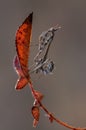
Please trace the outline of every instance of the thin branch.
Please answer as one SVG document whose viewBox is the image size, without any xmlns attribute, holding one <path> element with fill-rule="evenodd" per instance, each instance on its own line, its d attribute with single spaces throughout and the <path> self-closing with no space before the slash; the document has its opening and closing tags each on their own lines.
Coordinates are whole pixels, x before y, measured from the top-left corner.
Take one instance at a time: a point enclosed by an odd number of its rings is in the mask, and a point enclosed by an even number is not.
<svg viewBox="0 0 86 130">
<path fill-rule="evenodd" d="M 36 99 L 42 109 L 47 113 L 48 117 L 50 117 L 59 124 L 63 126 L 72 130 L 86 130 L 86 128 L 75 127 L 68 124 L 55 117 L 51 112 L 49 112 L 47 108 L 42 104 L 40 100 L 38 100 L 37 95 L 36 97 L 35 91 L 32 84 L 29 84 L 29 86 L 31 90 L 32 94 L 34 98 L 35 99 Z"/>
</svg>

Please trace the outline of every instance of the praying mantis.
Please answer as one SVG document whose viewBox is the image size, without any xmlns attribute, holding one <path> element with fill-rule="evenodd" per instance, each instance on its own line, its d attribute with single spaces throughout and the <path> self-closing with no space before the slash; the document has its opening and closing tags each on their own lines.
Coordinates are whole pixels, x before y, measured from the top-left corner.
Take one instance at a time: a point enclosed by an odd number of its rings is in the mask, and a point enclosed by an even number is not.
<svg viewBox="0 0 86 130">
<path fill-rule="evenodd" d="M 55 35 L 55 32 L 61 28 L 61 27 L 57 25 L 58 26 L 52 27 L 46 31 L 42 32 L 42 33 L 39 37 L 39 41 L 38 52 L 34 59 L 35 65 L 33 70 L 31 71 L 34 72 L 39 73 L 43 73 L 44 75 L 49 74 L 53 71 L 54 67 L 54 62 L 48 58 L 48 53 L 52 42 Z M 44 51 L 45 51 L 45 53 L 42 57 L 41 59 L 40 56 Z M 46 52 L 45 50 L 46 49 Z"/>
</svg>

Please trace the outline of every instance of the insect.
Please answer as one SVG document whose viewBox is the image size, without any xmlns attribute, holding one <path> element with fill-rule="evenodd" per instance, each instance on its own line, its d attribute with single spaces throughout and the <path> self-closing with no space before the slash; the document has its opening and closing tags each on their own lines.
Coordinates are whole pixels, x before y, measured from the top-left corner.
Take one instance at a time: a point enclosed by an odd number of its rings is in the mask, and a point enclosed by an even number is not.
<svg viewBox="0 0 86 130">
<path fill-rule="evenodd" d="M 42 33 L 39 37 L 39 41 L 38 52 L 35 58 L 34 57 L 35 66 L 32 72 L 40 73 L 40 72 L 44 74 L 44 75 L 48 74 L 52 72 L 54 68 L 54 64 L 53 61 L 47 58 L 48 57 L 48 53 L 52 42 L 55 35 L 55 31 L 59 30 L 61 27 L 60 26 L 56 26 L 54 27 L 53 27 L 49 29 L 46 31 L 42 32 Z M 44 51 L 45 51 L 44 55 L 43 55 L 41 59 L 40 56 Z M 46 51 L 45 50 L 46 48 Z"/>
<path fill-rule="evenodd" d="M 49 74 L 53 71 L 54 67 L 54 65 L 53 61 L 49 58 L 48 57 L 48 53 L 52 42 L 56 31 L 60 29 L 60 27 L 58 26 L 53 27 L 47 30 L 48 31 L 41 32 L 43 33 L 39 36 L 39 40 L 38 53 L 37 53 L 35 58 L 34 59 L 34 65 L 32 69 L 28 69 L 28 65 L 30 50 L 30 43 L 32 31 L 32 27 L 33 13 L 31 13 L 24 21 L 17 31 L 16 34 L 15 43 L 16 47 L 16 51 L 17 53 L 14 59 L 13 64 L 14 62 L 14 67 L 19 77 L 16 84 L 15 88 L 17 89 L 21 89 L 25 87 L 27 84 L 31 85 L 32 83 L 32 81 L 30 75 L 32 73 L 43 73 L 44 75 Z"/>
<path fill-rule="evenodd" d="M 35 58 L 34 57 L 34 61 L 36 61 L 38 57 L 46 48 L 49 44 L 51 44 L 55 35 L 55 32 L 61 28 L 61 27 L 57 25 L 54 27 L 52 27 L 46 31 L 42 32 L 40 36 L 39 37 L 39 43 L 38 52 Z"/>
</svg>

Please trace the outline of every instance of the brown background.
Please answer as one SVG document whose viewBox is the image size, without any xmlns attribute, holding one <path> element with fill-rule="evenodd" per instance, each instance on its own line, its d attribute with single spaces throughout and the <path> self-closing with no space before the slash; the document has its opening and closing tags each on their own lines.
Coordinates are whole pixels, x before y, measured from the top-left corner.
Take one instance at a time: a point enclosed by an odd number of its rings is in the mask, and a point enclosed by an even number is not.
<svg viewBox="0 0 86 130">
<path fill-rule="evenodd" d="M 53 26 L 57 24 L 57 23 L 61 25 L 62 29 L 58 32 L 56 34 L 51 47 L 50 51 L 50 55 L 55 63 L 55 67 L 54 74 L 49 76 L 43 76 L 42 75 L 40 79 L 37 75 L 31 75 L 34 82 L 34 87 L 45 95 L 43 102 L 51 112 L 52 112 L 59 118 L 75 126 L 86 126 L 86 1 L 84 0 L 6 0 L 0 0 L 0 130 L 33 130 L 32 123 L 33 119 L 31 113 L 31 108 L 33 103 L 33 99 L 29 87 L 27 87 L 21 91 L 15 91 L 15 84 L 18 77 L 13 68 L 12 64 L 14 56 L 16 52 L 15 47 L 15 33 L 18 27 L 29 14 L 33 11 L 34 13 L 33 23 L 32 40 L 31 44 L 38 44 L 38 37 L 42 31 L 44 31 Z M 50 130 L 64 130 L 66 129 L 55 123 L 50 124 L 48 120 L 44 115 L 46 115 L 42 110 L 40 119 L 39 124 L 36 129 L 39 130 L 45 130 L 43 129 Z M 30 64 L 32 64 L 33 56 L 35 56 L 37 52 L 37 46 L 32 46 L 31 49 Z"/>
</svg>

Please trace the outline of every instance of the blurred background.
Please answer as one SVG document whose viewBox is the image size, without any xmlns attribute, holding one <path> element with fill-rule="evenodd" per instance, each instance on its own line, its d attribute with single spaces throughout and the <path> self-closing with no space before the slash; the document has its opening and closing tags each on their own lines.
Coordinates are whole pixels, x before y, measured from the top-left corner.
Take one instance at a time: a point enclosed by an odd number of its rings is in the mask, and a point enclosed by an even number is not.
<svg viewBox="0 0 86 130">
<path fill-rule="evenodd" d="M 39 79 L 38 75 L 33 74 L 32 77 L 34 84 L 35 89 L 38 90 L 44 94 L 44 98 L 43 101 L 44 105 L 48 108 L 50 112 L 55 113 L 56 117 L 74 126 L 81 127 L 86 126 L 86 1 L 84 0 L 6 0 L 0 0 L 0 130 L 31 130 L 35 129 L 32 126 L 33 118 L 31 114 L 31 108 L 34 101 L 28 86 L 20 91 L 15 91 L 15 84 L 18 77 L 13 67 L 13 59 L 16 53 L 15 44 L 15 35 L 16 31 L 21 24 L 28 15 L 33 11 L 34 13 L 33 21 L 32 38 L 31 44 L 36 45 L 38 42 L 38 38 L 41 33 L 42 32 L 57 24 L 61 25 L 61 30 L 55 33 L 55 36 L 51 46 L 50 51 L 49 57 L 51 57 L 55 63 L 55 68 L 52 75 L 44 76 L 42 75 Z M 54 122 L 51 125 L 45 114 L 42 110 L 41 113 L 40 120 L 36 130 L 42 130 L 47 129 L 52 130 L 65 130 L 67 129 Z M 37 52 L 37 46 L 31 46 L 30 56 L 30 60 L 29 64 L 31 65 L 33 62 L 33 58 Z"/>
</svg>

